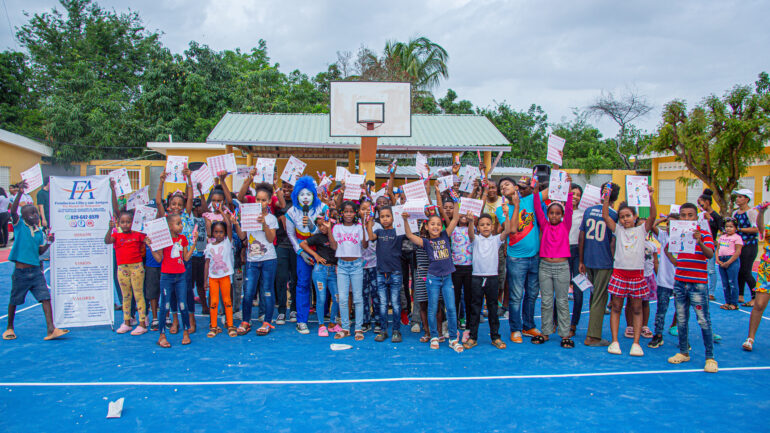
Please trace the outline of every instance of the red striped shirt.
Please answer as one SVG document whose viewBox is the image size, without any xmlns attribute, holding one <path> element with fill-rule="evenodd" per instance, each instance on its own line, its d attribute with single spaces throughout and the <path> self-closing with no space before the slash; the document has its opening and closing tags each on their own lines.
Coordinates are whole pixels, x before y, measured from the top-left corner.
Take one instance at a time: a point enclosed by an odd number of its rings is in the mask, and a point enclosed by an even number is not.
<svg viewBox="0 0 770 433">
<path fill-rule="evenodd" d="M 695 253 L 678 253 L 675 275 L 675 281 L 695 283 L 708 283 L 707 264 L 708 260 L 704 254 L 699 243 L 696 243 L 695 249 Z M 713 239 L 710 233 L 699 228 L 703 243 L 707 247 L 714 250 L 714 246 Z"/>
</svg>

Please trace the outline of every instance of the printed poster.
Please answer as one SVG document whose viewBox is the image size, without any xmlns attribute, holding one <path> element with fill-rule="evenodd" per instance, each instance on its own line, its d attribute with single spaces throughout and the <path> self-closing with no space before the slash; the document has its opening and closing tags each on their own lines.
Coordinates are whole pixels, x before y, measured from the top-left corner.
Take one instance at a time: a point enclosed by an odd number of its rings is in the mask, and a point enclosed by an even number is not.
<svg viewBox="0 0 770 433">
<path fill-rule="evenodd" d="M 109 173 L 110 179 L 115 181 L 115 191 L 117 196 L 120 197 L 129 194 L 133 191 L 130 180 L 128 174 L 127 169 L 121 168 L 122 169 L 115 170 Z"/>
<path fill-rule="evenodd" d="M 415 182 L 406 183 L 402 185 L 402 189 L 406 197 L 407 201 L 424 201 L 426 204 L 429 200 L 426 190 L 425 185 L 423 181 L 413 181 Z"/>
<path fill-rule="evenodd" d="M 145 226 L 147 222 L 152 220 L 157 217 L 157 209 L 149 206 L 140 205 L 135 208 L 133 220 L 131 230 L 147 234 L 146 232 Z"/>
<path fill-rule="evenodd" d="M 284 169 L 280 179 L 285 182 L 294 185 L 304 171 L 307 164 L 292 155 L 284 168 Z"/>
<path fill-rule="evenodd" d="M 437 182 L 439 187 L 439 191 L 443 193 L 445 191 L 453 186 L 454 176 L 452 175 L 447 175 L 449 176 L 445 176 L 437 178 Z"/>
<path fill-rule="evenodd" d="M 204 194 L 208 193 L 212 189 L 214 185 L 214 177 L 211 172 L 210 168 L 204 163 L 199 169 L 192 172 L 191 175 L 194 191 L 194 197 L 201 196 L 200 190 L 202 190 Z M 198 184 L 202 185 L 199 191 Z"/>
<path fill-rule="evenodd" d="M 648 188 L 648 178 L 645 176 L 626 176 L 626 184 L 627 202 L 629 206 L 644 207 L 650 206 L 650 198 Z"/>
<path fill-rule="evenodd" d="M 581 210 L 585 210 L 591 207 L 596 205 L 601 204 L 601 189 L 593 185 L 587 184 L 586 185 L 581 196 L 581 200 L 578 207 Z"/>
<path fill-rule="evenodd" d="M 550 176 L 548 190 L 548 198 L 551 200 L 566 202 L 568 197 L 570 183 L 567 179 L 567 173 L 562 170 L 552 170 Z"/>
<path fill-rule="evenodd" d="M 244 231 L 257 231 L 262 230 L 262 224 L 259 224 L 258 217 L 262 214 L 261 203 L 241 203 L 241 229 Z"/>
<path fill-rule="evenodd" d="M 669 223 L 669 241 L 668 252 L 673 254 L 682 253 L 695 253 L 696 242 L 693 236 L 694 231 L 698 229 L 697 221 L 685 221 L 671 220 Z"/>
<path fill-rule="evenodd" d="M 185 177 L 183 174 L 183 170 L 187 167 L 188 161 L 188 156 L 176 156 L 172 155 L 167 157 L 166 168 L 165 170 L 167 175 L 166 180 L 167 183 L 186 183 Z"/>
<path fill-rule="evenodd" d="M 207 164 L 213 176 L 217 177 L 219 173 L 223 171 L 230 175 L 237 173 L 237 166 L 234 154 L 230 153 L 231 154 L 219 155 L 207 158 Z"/>
<path fill-rule="evenodd" d="M 150 201 L 149 196 L 149 185 L 131 193 L 127 200 L 127 210 L 132 210 L 139 206 L 149 204 Z"/>
<path fill-rule="evenodd" d="M 173 244 L 166 218 L 162 217 L 145 222 L 145 234 L 151 239 L 151 247 L 153 251 L 158 251 L 173 245 Z"/>
<path fill-rule="evenodd" d="M 465 215 L 469 212 L 472 212 L 474 216 L 478 218 L 482 214 L 483 201 L 466 197 L 461 197 L 459 210 L 461 215 Z"/>
<path fill-rule="evenodd" d="M 22 180 L 26 181 L 27 187 L 24 193 L 29 193 L 39 188 L 43 185 L 43 180 L 41 168 L 39 163 L 32 167 L 22 172 L 21 175 Z"/>
<path fill-rule="evenodd" d="M 460 191 L 469 193 L 473 192 L 474 188 L 474 181 L 480 177 L 480 170 L 476 167 L 470 166 L 466 166 L 465 169 L 460 186 Z"/>
<path fill-rule="evenodd" d="M 548 140 L 547 161 L 551 162 L 559 166 L 563 166 L 562 154 L 559 152 L 563 152 L 566 140 L 553 134 L 549 134 Z"/>
<path fill-rule="evenodd" d="M 271 185 L 274 183 L 274 175 L 275 171 L 276 159 L 272 158 L 258 158 L 256 164 L 255 163 L 256 173 L 254 179 L 254 183 L 267 183 Z"/>
</svg>

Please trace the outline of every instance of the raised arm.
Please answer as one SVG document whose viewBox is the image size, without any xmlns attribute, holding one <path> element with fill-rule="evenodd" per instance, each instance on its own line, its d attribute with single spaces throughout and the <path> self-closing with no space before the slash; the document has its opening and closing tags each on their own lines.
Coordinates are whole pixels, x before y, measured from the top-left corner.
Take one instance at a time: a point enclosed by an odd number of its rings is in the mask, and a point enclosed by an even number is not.
<svg viewBox="0 0 770 433">
<path fill-rule="evenodd" d="M 27 186 L 26 181 L 22 180 L 18 185 L 19 190 L 15 197 L 10 209 L 11 217 L 12 215 L 12 220 L 14 225 L 18 223 L 19 218 L 19 214 L 18 210 L 21 199 Z"/>
<path fill-rule="evenodd" d="M 510 234 L 512 230 L 512 223 L 513 219 L 506 217 L 505 222 L 502 223 L 503 230 L 499 235 L 501 240 L 505 241 Z M 502 206 L 502 214 L 507 215 L 509 211 L 509 205 L 505 202 Z"/>
<path fill-rule="evenodd" d="M 106 244 L 110 244 L 114 243 L 114 240 L 112 236 L 112 233 L 115 227 L 115 222 L 113 218 L 111 218 L 109 224 L 109 226 L 104 239 L 105 243 Z"/>
<path fill-rule="evenodd" d="M 183 170 L 183 174 L 186 181 L 186 197 L 185 210 L 188 215 L 192 213 L 194 197 L 194 187 L 192 183 L 191 172 L 189 168 L 185 167 Z"/>
<path fill-rule="evenodd" d="M 111 198 L 112 206 L 113 216 L 117 216 L 119 213 L 119 209 L 116 191 L 115 190 L 115 181 L 114 179 L 110 179 L 111 194 Z"/>
<path fill-rule="evenodd" d="M 614 220 L 610 217 L 609 212 L 609 203 L 610 191 L 605 186 L 605 190 L 602 196 L 603 200 L 602 215 L 606 225 L 610 233 L 614 233 L 616 229 L 616 224 Z"/>
<path fill-rule="evenodd" d="M 368 237 L 370 241 L 376 241 L 378 237 L 377 236 L 374 232 L 373 230 L 374 220 L 375 219 L 371 218 L 367 221 L 366 225 L 366 229 Z"/>
<path fill-rule="evenodd" d="M 166 216 L 165 208 L 163 204 L 163 190 L 167 174 L 164 170 L 160 175 L 159 179 L 160 181 L 156 193 L 156 201 L 157 213 L 156 218 L 160 218 Z"/>
<path fill-rule="evenodd" d="M 246 193 L 251 185 L 253 181 L 254 177 L 256 173 L 256 168 L 252 167 L 247 177 L 244 181 L 237 195 L 237 199 L 241 202 L 244 202 L 245 197 Z"/>
<path fill-rule="evenodd" d="M 447 224 L 446 230 L 447 234 L 451 236 L 452 233 L 460 219 L 459 203 L 454 203 L 454 208 L 453 217 L 451 221 Z"/>
<path fill-rule="evenodd" d="M 335 238 L 334 233 L 334 229 L 336 226 L 336 224 L 333 224 L 329 223 L 329 232 L 328 230 L 329 235 L 328 236 L 330 244 L 330 247 L 336 251 L 338 247 L 338 244 Z"/>
<path fill-rule="evenodd" d="M 655 201 L 653 196 L 654 188 L 650 185 L 648 185 L 648 188 L 650 200 L 650 214 L 649 212 L 650 217 L 646 218 L 645 227 L 647 233 L 655 227 L 655 217 L 657 214 L 657 210 Z"/>
<path fill-rule="evenodd" d="M 227 171 L 223 171 L 218 174 L 225 198 L 225 202 L 229 209 L 232 204 L 232 195 L 229 189 L 225 180 L 227 176 Z"/>
<path fill-rule="evenodd" d="M 548 222 L 543 211 L 542 206 L 540 195 L 537 191 L 537 181 L 533 177 L 533 186 L 534 190 L 532 194 L 533 196 L 533 203 L 534 211 L 538 225 L 542 229 L 546 226 Z"/>
<path fill-rule="evenodd" d="M 413 234 L 410 227 L 408 222 L 409 214 L 403 211 L 402 216 L 404 223 L 405 235 L 410 241 L 416 245 L 421 248 L 423 247 L 423 242 L 422 238 Z"/>
</svg>

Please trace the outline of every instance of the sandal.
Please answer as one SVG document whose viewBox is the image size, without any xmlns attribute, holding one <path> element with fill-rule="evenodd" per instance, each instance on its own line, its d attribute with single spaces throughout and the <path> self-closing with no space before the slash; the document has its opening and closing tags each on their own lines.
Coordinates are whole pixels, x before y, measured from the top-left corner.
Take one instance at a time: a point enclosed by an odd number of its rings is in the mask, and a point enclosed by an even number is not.
<svg viewBox="0 0 770 433">
<path fill-rule="evenodd" d="M 222 330 L 217 327 L 210 327 L 210 329 L 206 336 L 209 338 L 213 338 Z"/>
<path fill-rule="evenodd" d="M 256 335 L 261 336 L 265 336 L 269 334 L 270 330 L 270 329 L 274 328 L 274 326 L 267 322 L 263 322 L 262 326 L 256 330 Z"/>
<path fill-rule="evenodd" d="M 449 347 L 453 349 L 456 353 L 460 353 L 464 351 L 464 349 L 463 345 L 459 343 L 459 339 L 454 339 L 456 340 L 450 340 L 449 345 Z"/>
<path fill-rule="evenodd" d="M 157 343 L 160 347 L 165 348 L 169 348 L 172 346 L 171 345 L 167 340 L 165 336 L 161 334 Z"/>
<path fill-rule="evenodd" d="M 430 341 L 430 349 L 434 349 L 434 350 L 439 348 L 439 339 L 435 337 L 432 337 Z"/>
<path fill-rule="evenodd" d="M 232 326 L 228 328 L 228 333 L 229 337 L 237 337 L 238 335 L 237 333 L 237 329 L 233 326 Z"/>
<path fill-rule="evenodd" d="M 641 336 L 646 339 L 651 339 L 653 336 L 653 334 L 649 327 L 645 326 L 642 327 Z"/>
<path fill-rule="evenodd" d="M 355 330 L 355 335 L 354 337 L 355 341 L 359 341 L 364 340 L 364 332 L 361 330 L 357 330 L 356 332 Z"/>
<path fill-rule="evenodd" d="M 237 331 L 237 335 L 239 336 L 243 336 L 249 333 L 251 328 L 251 327 L 250 323 L 246 322 L 242 322 L 241 325 L 238 326 Z"/>
<path fill-rule="evenodd" d="M 446 337 L 442 336 L 438 338 L 439 343 L 443 343 L 445 342 L 445 338 Z"/>
<path fill-rule="evenodd" d="M 742 303 L 741 306 L 746 307 L 753 307 L 753 300 L 750 301 Z"/>
<path fill-rule="evenodd" d="M 724 304 L 720 306 L 720 309 L 727 310 L 731 310 L 731 305 L 729 304 Z"/>
<path fill-rule="evenodd" d="M 341 339 L 350 336 L 350 332 L 347 330 L 343 329 L 335 334 L 334 338 L 337 339 Z"/>
<path fill-rule="evenodd" d="M 633 327 L 629 326 L 627 326 L 624 333 L 624 337 L 627 338 L 633 338 L 634 336 L 634 332 Z"/>
<path fill-rule="evenodd" d="M 2 334 L 2 338 L 5 340 L 12 340 L 17 338 L 15 333 L 13 329 L 8 329 Z"/>
<path fill-rule="evenodd" d="M 750 351 L 749 352 L 753 350 L 753 345 L 754 339 L 752 338 L 747 338 L 743 344 L 742 345 L 743 350 L 748 351 Z"/>
<path fill-rule="evenodd" d="M 426 343 L 431 341 L 431 337 L 428 335 L 424 335 L 420 337 L 419 341 L 422 343 Z"/>
<path fill-rule="evenodd" d="M 537 335 L 531 338 L 531 343 L 534 344 L 541 344 L 545 343 L 546 340 L 545 339 L 542 335 Z"/>
<path fill-rule="evenodd" d="M 574 348 L 574 341 L 569 338 L 562 339 L 560 346 L 563 348 Z"/>
</svg>

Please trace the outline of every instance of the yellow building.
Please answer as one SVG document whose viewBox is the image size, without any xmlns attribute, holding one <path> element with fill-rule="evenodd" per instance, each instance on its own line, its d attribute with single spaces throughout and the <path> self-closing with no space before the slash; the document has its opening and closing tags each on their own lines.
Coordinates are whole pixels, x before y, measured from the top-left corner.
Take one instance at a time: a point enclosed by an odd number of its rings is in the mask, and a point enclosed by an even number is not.
<svg viewBox="0 0 770 433">
<path fill-rule="evenodd" d="M 9 185 L 17 183 L 21 180 L 21 173 L 35 165 L 43 162 L 41 157 L 50 157 L 53 153 L 53 149 L 27 137 L 4 130 L 0 128 L 0 153 L 2 161 L 0 161 L 0 186 L 7 191 Z"/>
</svg>

